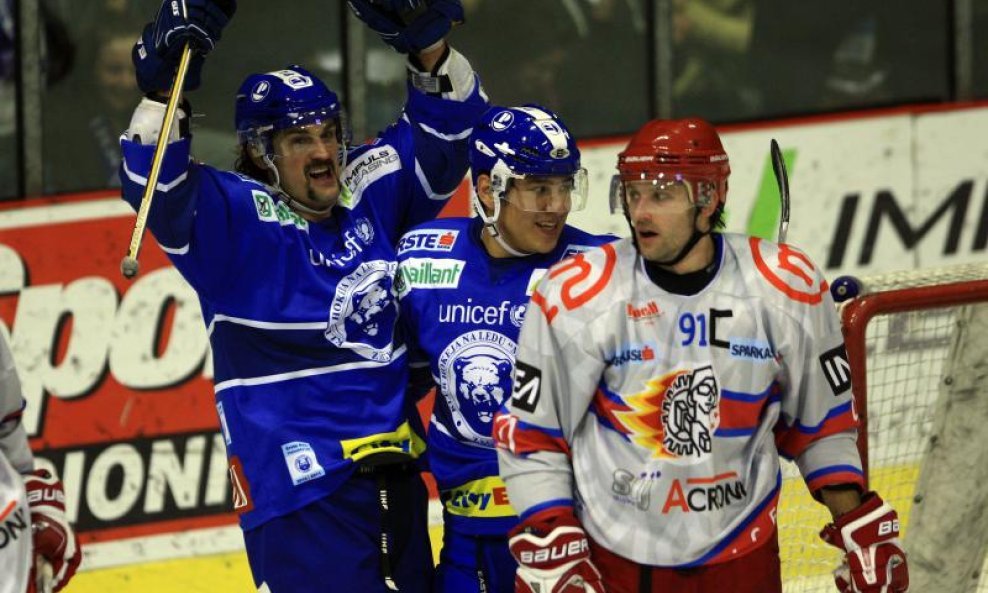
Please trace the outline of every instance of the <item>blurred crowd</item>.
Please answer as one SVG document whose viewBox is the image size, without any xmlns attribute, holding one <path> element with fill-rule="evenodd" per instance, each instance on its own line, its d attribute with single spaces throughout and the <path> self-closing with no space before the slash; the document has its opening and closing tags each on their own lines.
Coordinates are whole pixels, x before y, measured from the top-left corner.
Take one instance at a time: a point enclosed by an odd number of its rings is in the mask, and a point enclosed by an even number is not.
<svg viewBox="0 0 988 593">
<path fill-rule="evenodd" d="M 909 102 L 946 100 L 950 94 L 948 7 L 934 3 L 866 3 L 838 0 L 810 7 L 782 0 L 669 0 L 671 9 L 671 89 L 673 116 L 695 115 L 719 123 Z M 493 101 L 503 104 L 536 101 L 561 113 L 579 138 L 626 134 L 650 116 L 657 90 L 653 84 L 656 12 L 658 0 L 463 0 L 470 33 L 451 37 L 473 61 Z M 136 31 L 158 3 L 150 0 L 88 0 L 87 10 L 80 10 L 78 0 L 40 1 L 45 91 L 43 104 L 45 193 L 101 189 L 115 184 L 119 155 L 117 141 L 138 98 L 129 53 Z M 245 0 L 239 21 L 205 73 L 211 84 L 192 97 L 198 158 L 222 167 L 232 165 L 234 138 L 229 133 L 231 97 L 240 78 L 248 71 L 281 68 L 300 58 L 332 86 L 342 90 L 342 0 L 310 0 L 292 3 L 292 29 L 281 30 L 261 6 Z M 17 188 L 16 31 L 13 0 L 0 1 L 0 197 L 14 196 Z M 367 132 L 372 132 L 393 119 L 405 90 L 402 58 L 375 39 L 369 39 L 365 65 L 369 94 Z M 975 8 L 977 22 L 988 22 L 988 8 Z M 988 43 L 981 43 L 979 57 L 988 61 Z"/>
</svg>

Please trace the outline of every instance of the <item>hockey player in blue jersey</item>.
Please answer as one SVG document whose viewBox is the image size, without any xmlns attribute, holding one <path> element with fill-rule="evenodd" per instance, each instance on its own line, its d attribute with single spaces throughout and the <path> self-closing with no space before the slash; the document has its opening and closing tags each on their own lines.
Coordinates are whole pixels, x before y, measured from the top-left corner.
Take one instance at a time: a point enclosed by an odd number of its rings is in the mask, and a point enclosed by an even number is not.
<svg viewBox="0 0 988 593">
<path fill-rule="evenodd" d="M 401 2 L 421 8 L 393 41 L 410 54 L 409 94 L 402 118 L 369 144 L 349 148 L 346 120 L 336 94 L 300 66 L 247 77 L 237 94 L 235 118 L 241 153 L 236 172 L 220 171 L 191 159 L 187 106 L 169 135 L 169 143 L 147 224 L 157 241 L 198 295 L 213 351 L 216 406 L 228 454 L 234 506 L 240 520 L 253 577 L 259 591 L 278 593 L 429 591 L 433 569 L 426 520 L 427 493 L 412 462 L 425 448 L 404 395 L 408 379 L 406 345 L 397 331 L 396 241 L 411 225 L 434 218 L 463 177 L 467 164 L 466 137 L 487 102 L 467 59 L 445 44 L 444 37 L 457 17 L 458 1 Z M 141 89 L 153 94 L 168 86 L 186 40 L 197 50 L 189 80 L 197 84 L 204 53 L 213 46 L 232 12 L 232 4 L 209 0 L 166 1 L 134 50 Z M 123 197 L 136 208 L 146 182 L 164 107 L 154 96 L 141 101 L 121 142 Z M 387 33 L 382 23 L 404 23 L 398 16 L 389 19 L 383 2 L 360 11 L 376 31 Z"/>
<path fill-rule="evenodd" d="M 593 248 L 614 238 L 593 236 L 565 224 L 568 213 L 583 206 L 587 192 L 587 174 L 580 164 L 580 153 L 566 127 L 555 115 L 535 105 L 515 108 L 491 107 L 470 137 L 470 162 L 474 186 L 473 204 L 478 217 L 441 219 L 418 226 L 404 236 L 398 245 L 399 267 L 398 290 L 403 321 L 413 343 L 412 366 L 419 392 L 435 384 L 438 388 L 428 438 L 430 467 L 437 480 L 444 509 L 444 540 L 434 591 L 444 593 L 512 592 L 516 565 L 508 550 L 507 533 L 518 521 L 500 478 L 492 434 L 494 414 L 509 395 L 517 337 L 533 287 L 550 266 L 568 255 Z"/>
</svg>

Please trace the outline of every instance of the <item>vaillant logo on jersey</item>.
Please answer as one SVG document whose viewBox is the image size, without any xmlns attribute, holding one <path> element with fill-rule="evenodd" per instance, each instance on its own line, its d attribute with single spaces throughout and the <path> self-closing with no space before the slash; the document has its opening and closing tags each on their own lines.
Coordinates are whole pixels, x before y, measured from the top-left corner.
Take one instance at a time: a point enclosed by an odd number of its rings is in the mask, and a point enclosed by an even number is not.
<svg viewBox="0 0 988 593">
<path fill-rule="evenodd" d="M 660 316 L 661 312 L 657 304 L 653 301 L 649 301 L 641 306 L 636 306 L 630 303 L 627 304 L 626 309 L 627 318 L 636 321 L 641 321 L 646 320 Z"/>
<path fill-rule="evenodd" d="M 309 252 L 310 264 L 319 267 L 341 268 L 346 266 L 358 255 L 363 252 L 364 247 L 372 242 L 374 238 L 374 231 L 373 226 L 367 218 L 360 218 L 354 222 L 353 226 L 343 232 L 343 248 L 337 252 L 327 255 L 310 248 Z"/>
<path fill-rule="evenodd" d="M 833 349 L 822 354 L 819 358 L 824 375 L 835 396 L 840 395 L 849 390 L 851 386 L 850 365 L 844 344 Z"/>
<path fill-rule="evenodd" d="M 441 304 L 439 308 L 438 321 L 442 323 L 453 323 L 473 325 L 479 325 L 483 324 L 495 326 L 504 325 L 506 319 L 520 327 L 520 322 L 515 320 L 517 306 L 513 308 L 510 300 L 505 300 L 496 305 L 489 305 L 473 304 L 473 298 L 467 298 L 467 302 L 463 304 Z M 523 312 L 519 315 L 523 317 Z"/>
<path fill-rule="evenodd" d="M 455 260 L 420 258 L 410 258 L 400 263 L 398 270 L 399 276 L 398 289 L 399 295 L 404 296 L 410 289 L 446 289 L 457 288 L 466 262 L 462 260 Z"/>
<path fill-rule="evenodd" d="M 618 352 L 609 360 L 607 361 L 610 366 L 617 367 L 630 363 L 640 363 L 654 360 L 656 355 L 656 350 L 654 346 L 650 344 L 644 344 L 640 345 L 633 345 Z"/>
<path fill-rule="evenodd" d="M 302 218 L 281 201 L 276 201 L 266 192 L 259 190 L 252 190 L 252 195 L 259 220 L 267 222 L 276 222 L 284 226 L 293 225 L 297 228 L 304 231 L 308 232 L 308 221 Z"/>
<path fill-rule="evenodd" d="M 455 230 L 430 229 L 411 232 L 402 237 L 398 244 L 397 250 L 397 254 L 401 255 L 409 251 L 417 250 L 420 251 L 432 251 L 447 252 L 451 251 L 455 244 L 459 231 Z"/>
<path fill-rule="evenodd" d="M 776 359 L 776 353 L 769 343 L 760 340 L 738 339 L 732 339 L 730 342 L 729 353 L 732 358 L 751 360 L 761 362 Z"/>
</svg>

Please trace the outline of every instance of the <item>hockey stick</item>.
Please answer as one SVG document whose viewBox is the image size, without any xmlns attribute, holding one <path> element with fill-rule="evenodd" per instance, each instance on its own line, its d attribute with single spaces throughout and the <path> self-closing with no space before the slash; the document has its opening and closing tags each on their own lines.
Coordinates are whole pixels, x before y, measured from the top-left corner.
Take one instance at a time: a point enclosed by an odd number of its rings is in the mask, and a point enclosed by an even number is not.
<svg viewBox="0 0 988 593">
<path fill-rule="evenodd" d="M 35 581 L 35 589 L 36 593 L 53 593 L 54 585 L 54 574 L 52 564 L 39 554 L 36 556 L 35 565 L 36 580 Z"/>
<path fill-rule="evenodd" d="M 776 140 L 772 138 L 771 143 L 771 159 L 774 172 L 779 189 L 781 209 L 780 216 L 777 243 L 785 243 L 786 237 L 788 230 L 790 215 L 790 200 L 788 178 L 785 162 L 779 146 Z"/>
<path fill-rule="evenodd" d="M 127 255 L 121 260 L 121 273 L 130 280 L 138 274 L 139 264 L 137 259 L 147 222 L 147 218 L 168 142 L 169 135 L 181 94 L 191 57 L 191 46 L 187 43 L 184 47 L 172 87 L 170 91 L 162 124 L 146 185 L 138 211 Z"/>
</svg>

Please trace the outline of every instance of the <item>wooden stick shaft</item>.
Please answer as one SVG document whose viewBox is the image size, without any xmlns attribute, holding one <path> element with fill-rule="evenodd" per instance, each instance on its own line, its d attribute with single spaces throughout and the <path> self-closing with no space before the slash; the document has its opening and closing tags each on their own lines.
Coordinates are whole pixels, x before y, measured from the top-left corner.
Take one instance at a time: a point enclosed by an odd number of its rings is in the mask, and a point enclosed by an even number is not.
<svg viewBox="0 0 988 593">
<path fill-rule="evenodd" d="M 127 255 L 128 258 L 137 259 L 146 225 L 147 219 L 164 156 L 167 148 L 170 132 L 182 92 L 192 53 L 190 45 L 186 44 L 183 51 L 166 107 L 162 125 L 144 192 L 138 211 Z"/>
</svg>

